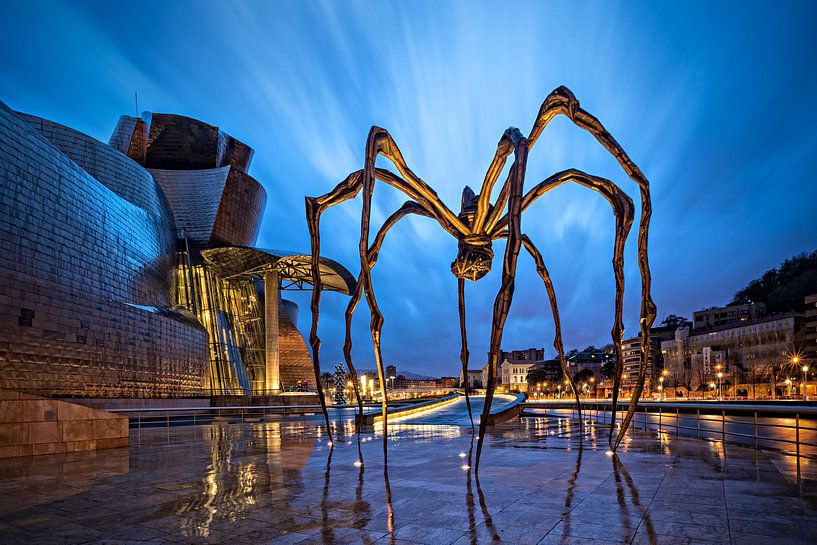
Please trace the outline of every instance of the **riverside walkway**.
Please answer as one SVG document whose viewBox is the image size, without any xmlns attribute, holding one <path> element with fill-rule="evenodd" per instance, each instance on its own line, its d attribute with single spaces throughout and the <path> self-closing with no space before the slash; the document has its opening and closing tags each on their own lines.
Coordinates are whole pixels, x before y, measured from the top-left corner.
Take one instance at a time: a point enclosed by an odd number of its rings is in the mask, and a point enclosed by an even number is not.
<svg viewBox="0 0 817 545">
<path fill-rule="evenodd" d="M 0 460 L 0 541 L 5 544 L 166 543 L 306 544 L 428 544 L 475 545 L 483 543 L 548 544 L 777 544 L 794 545 L 813 543 L 817 530 L 817 474 L 806 470 L 798 481 L 791 456 L 733 445 L 713 439 L 702 440 L 633 428 L 615 456 L 607 451 L 607 425 L 589 420 L 580 436 L 578 423 L 568 416 L 532 415 L 488 429 L 478 479 L 473 471 L 473 437 L 466 426 L 432 423 L 437 414 L 428 420 L 395 425 L 384 458 L 382 436 L 375 427 L 362 432 L 363 466 L 359 465 L 353 417 L 340 418 L 333 423 L 334 443 L 331 447 L 321 422 L 299 417 L 272 422 L 213 423 L 131 430 L 131 447 L 124 449 Z M 462 415 L 458 407 L 447 415 Z"/>
</svg>

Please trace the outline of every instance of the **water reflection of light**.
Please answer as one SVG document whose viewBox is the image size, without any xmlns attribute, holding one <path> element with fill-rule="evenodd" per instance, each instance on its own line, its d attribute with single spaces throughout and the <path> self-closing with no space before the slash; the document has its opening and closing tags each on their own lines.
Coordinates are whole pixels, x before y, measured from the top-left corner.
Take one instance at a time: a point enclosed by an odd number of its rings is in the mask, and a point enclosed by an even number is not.
<svg viewBox="0 0 817 545">
<path fill-rule="evenodd" d="M 200 483 L 200 491 L 178 501 L 172 508 L 172 512 L 179 517 L 181 528 L 187 536 L 211 537 L 211 529 L 215 523 L 241 518 L 245 512 L 269 500 L 270 483 L 286 478 L 288 473 L 294 471 L 298 472 L 313 452 L 314 438 L 304 434 L 307 425 L 301 423 L 268 422 L 250 426 L 218 425 L 201 428 L 210 447 L 210 466 Z M 286 497 L 278 496 L 279 500 L 286 501 Z"/>
<path fill-rule="evenodd" d="M 463 432 L 461 426 L 434 424 L 398 424 L 389 426 L 389 439 L 396 441 L 403 439 L 416 439 L 431 440 L 439 438 L 455 439 L 461 436 Z M 382 436 L 382 427 L 374 430 L 376 436 Z"/>
<path fill-rule="evenodd" d="M 387 413 L 388 419 L 390 424 L 411 419 L 424 418 L 448 410 L 450 406 L 461 402 L 463 398 L 454 398 L 440 403 L 426 409 L 421 407 L 406 411 L 402 413 L 392 414 Z M 376 417 L 374 424 L 375 428 L 382 427 L 382 419 L 378 420 Z"/>
</svg>

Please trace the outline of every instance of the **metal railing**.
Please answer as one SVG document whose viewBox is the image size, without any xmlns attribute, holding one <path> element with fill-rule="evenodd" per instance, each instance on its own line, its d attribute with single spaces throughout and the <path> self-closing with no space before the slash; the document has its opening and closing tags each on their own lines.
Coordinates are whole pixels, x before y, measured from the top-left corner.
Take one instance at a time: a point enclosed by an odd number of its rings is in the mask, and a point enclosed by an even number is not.
<svg viewBox="0 0 817 545">
<path fill-rule="evenodd" d="M 800 458 L 817 459 L 817 408 L 805 406 L 781 406 L 754 404 L 641 402 L 638 407 L 632 422 L 634 433 L 638 430 L 657 432 L 659 438 L 666 434 L 703 439 L 773 451 L 796 457 L 798 478 L 800 477 Z M 567 417 L 562 414 L 547 412 L 557 410 L 571 410 L 571 418 L 577 417 L 574 403 L 561 403 L 557 404 L 526 402 L 521 416 L 544 416 Z M 612 406 L 610 402 L 591 402 L 582 402 L 583 418 L 587 421 L 610 423 Z M 617 410 L 616 420 L 620 421 L 626 411 L 625 405 L 623 410 Z M 544 413 L 530 411 L 542 409 Z"/>
<path fill-rule="evenodd" d="M 283 417 L 299 415 L 304 417 L 321 414 L 321 406 L 317 404 L 307 405 L 234 406 L 212 406 L 173 408 L 110 408 L 106 410 L 128 417 L 130 429 L 181 426 L 191 426 L 210 424 L 214 422 L 235 423 L 252 423 L 266 421 L 273 417 Z M 350 416 L 355 415 L 358 409 L 357 404 L 351 405 L 327 405 L 330 415 L 339 416 L 346 414 Z M 364 403 L 364 414 L 380 407 L 379 403 Z M 402 406 L 402 403 L 390 403 L 390 406 Z"/>
</svg>

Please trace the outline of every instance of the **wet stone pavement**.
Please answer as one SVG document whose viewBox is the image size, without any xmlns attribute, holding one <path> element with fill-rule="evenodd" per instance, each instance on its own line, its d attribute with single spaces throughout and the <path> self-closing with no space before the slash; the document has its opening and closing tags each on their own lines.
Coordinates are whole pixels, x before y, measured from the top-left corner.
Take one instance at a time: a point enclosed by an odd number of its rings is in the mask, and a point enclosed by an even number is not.
<svg viewBox="0 0 817 545">
<path fill-rule="evenodd" d="M 500 426 L 488 434 L 478 480 L 469 466 L 470 429 L 443 425 L 396 425 L 391 428 L 385 467 L 381 435 L 370 430 L 362 435 L 364 466 L 357 467 L 358 449 L 350 422 L 339 422 L 335 447 L 330 449 L 325 432 L 312 420 L 241 424 L 225 424 L 133 431 L 130 449 L 0 460 L 0 544 L 156 543 L 317 544 L 378 543 L 474 544 L 479 543 L 564 544 L 796 544 L 817 542 L 817 488 L 813 466 L 803 464 L 804 479 L 798 483 L 792 459 L 739 447 L 635 430 L 615 456 L 606 454 L 605 430 L 590 425 L 580 450 L 577 429 L 565 420 L 541 417 Z"/>
</svg>

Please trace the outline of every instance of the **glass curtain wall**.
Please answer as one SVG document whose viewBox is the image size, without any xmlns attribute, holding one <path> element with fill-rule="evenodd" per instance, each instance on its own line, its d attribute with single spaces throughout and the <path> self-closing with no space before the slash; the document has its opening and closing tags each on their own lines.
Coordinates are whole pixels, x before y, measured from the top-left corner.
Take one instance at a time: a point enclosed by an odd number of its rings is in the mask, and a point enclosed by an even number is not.
<svg viewBox="0 0 817 545">
<path fill-rule="evenodd" d="M 211 388 L 213 395 L 242 395 L 260 391 L 264 383 L 264 344 L 262 314 L 259 295 L 254 281 L 248 278 L 227 281 L 219 278 L 203 264 L 191 265 L 185 252 L 179 252 L 177 275 L 177 303 L 194 313 L 209 333 Z"/>
</svg>

